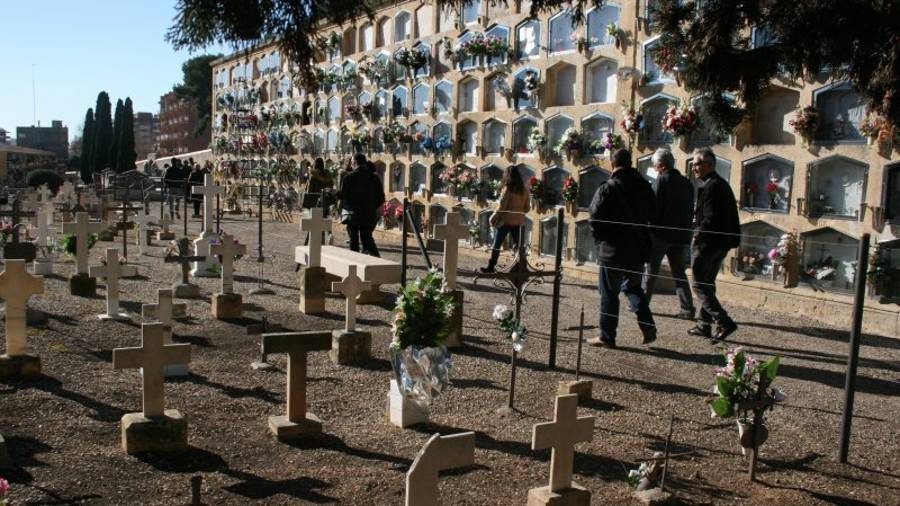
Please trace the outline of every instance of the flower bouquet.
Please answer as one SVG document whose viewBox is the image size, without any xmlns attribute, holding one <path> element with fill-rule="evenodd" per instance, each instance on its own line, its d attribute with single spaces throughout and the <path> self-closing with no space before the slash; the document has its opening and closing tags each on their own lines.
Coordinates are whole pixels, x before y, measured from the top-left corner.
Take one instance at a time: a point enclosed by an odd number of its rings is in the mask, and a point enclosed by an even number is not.
<svg viewBox="0 0 900 506">
<path fill-rule="evenodd" d="M 526 327 L 521 322 L 516 319 L 513 311 L 505 305 L 500 304 L 494 307 L 492 318 L 499 323 L 500 327 L 505 333 L 516 352 L 521 352 L 528 337 L 528 332 Z"/>
<path fill-rule="evenodd" d="M 606 28 L 606 32 L 607 36 L 615 42 L 615 48 L 620 49 L 623 41 L 625 37 L 625 32 L 614 23 L 609 23 Z"/>
<path fill-rule="evenodd" d="M 428 64 L 429 56 L 427 52 L 416 49 L 401 48 L 395 55 L 395 61 L 400 65 L 406 67 L 409 71 L 410 77 L 414 76 L 415 72 Z"/>
<path fill-rule="evenodd" d="M 434 140 L 434 145 L 433 149 L 436 155 L 442 155 L 452 148 L 452 142 L 449 136 L 443 135 Z"/>
<path fill-rule="evenodd" d="M 571 160 L 580 156 L 582 148 L 582 141 L 581 134 L 573 127 L 569 127 L 563 134 L 556 148 L 556 152 L 560 154 L 564 153 L 567 159 Z"/>
<path fill-rule="evenodd" d="M 400 291 L 392 323 L 391 361 L 398 385 L 404 396 L 425 408 L 449 386 L 449 373 L 452 366 L 452 359 L 444 344 L 451 330 L 450 320 L 454 309 L 454 298 L 446 287 L 442 275 L 433 269 L 423 278 L 419 278 Z"/>
<path fill-rule="evenodd" d="M 780 196 L 779 191 L 779 184 L 774 181 L 769 181 L 766 186 L 766 191 L 769 197 L 769 209 L 777 209 L 778 204 L 778 200 Z"/>
<path fill-rule="evenodd" d="M 403 216 L 403 207 L 401 203 L 395 200 L 386 202 L 382 209 L 382 216 L 384 225 L 387 230 L 397 225 Z"/>
<path fill-rule="evenodd" d="M 576 180 L 571 176 L 566 178 L 563 184 L 562 192 L 562 196 L 565 202 L 570 205 L 574 204 L 577 201 L 579 193 L 579 186 Z"/>
<path fill-rule="evenodd" d="M 0 478 L 0 506 L 7 506 L 8 502 L 7 496 L 8 496 L 10 490 L 10 486 L 7 480 L 3 478 Z"/>
<path fill-rule="evenodd" d="M 865 136 L 869 145 L 876 143 L 883 144 L 890 142 L 890 133 L 891 129 L 889 123 L 882 117 L 878 115 L 867 115 L 861 124 L 859 128 L 860 133 Z"/>
<path fill-rule="evenodd" d="M 801 136 L 805 143 L 808 144 L 813 140 L 818 127 L 819 119 L 819 113 L 815 106 L 810 105 L 798 110 L 795 118 L 789 120 L 789 124 L 796 133 Z"/>
<path fill-rule="evenodd" d="M 587 48 L 587 39 L 583 36 L 579 36 L 576 32 L 572 32 L 569 37 L 570 41 L 576 46 L 578 51 L 581 52 L 585 51 Z"/>
<path fill-rule="evenodd" d="M 624 148 L 624 141 L 620 135 L 609 132 L 604 132 L 599 139 L 595 139 L 590 143 L 589 147 L 591 154 L 611 154 L 615 149 Z"/>
<path fill-rule="evenodd" d="M 699 127 L 699 118 L 696 109 L 692 106 L 682 107 L 672 106 L 667 109 L 662 120 L 662 129 L 666 132 L 670 133 L 675 137 L 684 140 Z"/>
<path fill-rule="evenodd" d="M 528 150 L 539 155 L 542 155 L 543 151 L 547 144 L 548 140 L 545 134 L 537 128 L 533 128 L 528 137 L 527 146 Z"/>
<path fill-rule="evenodd" d="M 623 118 L 620 123 L 621 127 L 629 137 L 633 139 L 640 131 L 644 126 L 643 115 L 632 107 L 626 107 L 623 111 Z"/>
<path fill-rule="evenodd" d="M 533 201 L 536 207 L 541 208 L 544 200 L 545 192 L 544 185 L 543 181 L 539 179 L 535 176 L 531 176 L 529 183 L 529 191 Z"/>
</svg>

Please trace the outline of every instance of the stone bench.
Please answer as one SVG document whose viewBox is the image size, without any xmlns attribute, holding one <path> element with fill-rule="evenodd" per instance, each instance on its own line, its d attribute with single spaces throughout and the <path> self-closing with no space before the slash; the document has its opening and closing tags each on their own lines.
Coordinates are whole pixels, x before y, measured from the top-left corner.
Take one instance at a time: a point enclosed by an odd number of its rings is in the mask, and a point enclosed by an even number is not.
<svg viewBox="0 0 900 506">
<path fill-rule="evenodd" d="M 355 265 L 357 269 L 357 275 L 364 281 L 372 283 L 372 288 L 358 296 L 357 303 L 362 304 L 379 304 L 383 299 L 384 295 L 380 290 L 380 285 L 401 283 L 401 269 L 399 263 L 384 259 L 367 255 L 342 248 L 333 246 L 321 246 L 321 265 L 327 274 L 335 278 L 327 280 L 326 286 L 330 288 L 332 281 L 339 281 L 348 276 L 350 266 Z M 295 251 L 295 261 L 304 266 L 308 265 L 309 246 L 296 246 Z"/>
</svg>

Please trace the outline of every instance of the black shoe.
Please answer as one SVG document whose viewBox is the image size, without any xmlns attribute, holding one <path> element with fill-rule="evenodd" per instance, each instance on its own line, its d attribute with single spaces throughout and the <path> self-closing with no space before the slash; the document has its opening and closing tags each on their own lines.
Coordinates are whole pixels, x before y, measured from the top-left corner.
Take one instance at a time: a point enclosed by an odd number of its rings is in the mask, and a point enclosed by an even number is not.
<svg viewBox="0 0 900 506">
<path fill-rule="evenodd" d="M 737 330 L 738 327 L 734 321 L 730 320 L 724 323 L 720 323 L 715 334 L 712 338 L 714 342 L 719 342 L 723 341 Z"/>
<path fill-rule="evenodd" d="M 674 316 L 678 319 L 689 320 L 694 320 L 695 318 L 695 311 L 691 310 L 690 311 L 686 310 L 682 310 Z"/>
<path fill-rule="evenodd" d="M 602 338 L 596 336 L 590 337 L 585 340 L 589 346 L 605 348 L 613 349 L 617 348 L 615 342 L 603 340 Z"/>
<path fill-rule="evenodd" d="M 495 268 L 493 267 L 483 267 L 478 270 L 482 273 L 493 273 L 495 272 Z"/>
<path fill-rule="evenodd" d="M 642 344 L 647 345 L 653 343 L 657 338 L 657 331 L 655 326 L 641 324 L 639 325 L 643 338 Z"/>
<path fill-rule="evenodd" d="M 706 326 L 702 326 L 697 325 L 687 331 L 688 334 L 693 336 L 702 337 L 707 339 L 711 339 L 712 335 L 710 327 Z"/>
</svg>

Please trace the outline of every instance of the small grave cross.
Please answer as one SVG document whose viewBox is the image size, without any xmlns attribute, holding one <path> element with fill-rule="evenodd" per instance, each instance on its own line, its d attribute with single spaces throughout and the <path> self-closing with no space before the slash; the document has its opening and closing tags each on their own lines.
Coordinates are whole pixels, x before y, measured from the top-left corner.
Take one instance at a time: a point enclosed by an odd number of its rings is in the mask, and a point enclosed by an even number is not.
<svg viewBox="0 0 900 506">
<path fill-rule="evenodd" d="M 137 243 L 140 255 L 144 255 L 144 246 L 148 246 L 147 241 L 147 232 L 149 229 L 149 225 L 155 221 L 149 214 L 146 214 L 138 211 L 132 219 L 137 226 Z"/>
<path fill-rule="evenodd" d="M 346 299 L 346 307 L 345 332 L 351 332 L 355 331 L 356 321 L 356 316 L 357 296 L 367 290 L 371 289 L 372 283 L 364 281 L 357 276 L 357 265 L 350 265 L 348 268 L 348 275 L 340 282 L 332 282 L 332 291 L 337 291 L 342 292 Z"/>
<path fill-rule="evenodd" d="M 186 307 L 186 303 L 174 303 L 173 300 L 174 295 L 172 289 L 158 289 L 158 300 L 156 304 L 142 304 L 142 316 L 146 319 L 159 322 L 167 326 L 171 327 L 176 314 L 184 314 Z"/>
<path fill-rule="evenodd" d="M 164 339 L 168 331 L 162 323 L 143 323 L 142 328 L 142 347 L 137 347 L 113 349 L 113 365 L 115 369 L 128 369 L 141 368 L 143 373 L 143 413 L 145 417 L 164 416 L 164 375 L 166 365 L 185 364 L 190 363 L 191 345 L 187 344 L 164 344 Z"/>
<path fill-rule="evenodd" d="M 303 217 L 300 221 L 300 231 L 309 233 L 309 252 L 308 267 L 319 267 L 321 264 L 321 253 L 323 233 L 332 231 L 332 220 L 323 218 L 323 210 L 320 208 L 311 208 L 309 217 Z"/>
<path fill-rule="evenodd" d="M 533 428 L 532 449 L 537 450 L 552 448 L 550 481 L 549 486 L 551 492 L 558 492 L 571 487 L 574 462 L 574 444 L 590 441 L 593 437 L 594 417 L 577 417 L 578 398 L 576 394 L 557 396 L 555 402 L 554 421 L 536 424 Z"/>
<path fill-rule="evenodd" d="M 277 330 L 281 330 L 281 326 L 278 324 L 270 324 L 268 321 L 266 316 L 263 316 L 260 323 L 251 324 L 246 326 L 246 331 L 248 336 L 261 336 L 262 334 L 274 332 Z M 268 370 L 273 368 L 274 366 L 268 362 L 267 356 L 263 350 L 262 341 L 260 338 L 260 355 L 259 360 L 251 363 L 251 367 L 254 369 L 261 369 Z"/>
<path fill-rule="evenodd" d="M 435 506 L 439 505 L 438 496 L 438 472 L 474 464 L 475 435 L 473 431 L 445 436 L 434 434 L 420 451 L 413 462 L 406 476 L 406 495 L 405 506 Z"/>
<path fill-rule="evenodd" d="M 127 258 L 127 230 L 134 228 L 134 222 L 128 220 L 128 213 L 139 209 L 133 206 L 126 200 L 124 200 L 119 206 L 107 208 L 109 209 L 119 211 L 121 218 L 116 224 L 116 229 L 121 230 L 123 234 L 122 251 L 123 256 Z"/>
<path fill-rule="evenodd" d="M 41 203 L 45 203 L 49 202 L 52 197 L 52 193 L 46 184 L 42 184 L 38 189 L 38 193 L 39 199 Z"/>
<path fill-rule="evenodd" d="M 302 332 L 267 333 L 262 335 L 262 350 L 264 354 L 281 353 L 288 354 L 286 417 L 290 422 L 299 423 L 304 422 L 307 418 L 306 386 L 307 372 L 307 352 L 331 350 L 332 345 L 332 335 L 330 331 L 309 331 Z"/>
<path fill-rule="evenodd" d="M 203 195 L 204 213 L 203 217 L 204 223 L 203 233 L 212 233 L 213 229 L 213 220 L 215 209 L 215 196 L 224 194 L 225 187 L 216 185 L 212 174 L 204 174 L 204 184 L 201 186 L 192 186 L 192 190 L 195 194 L 199 194 Z"/>
<path fill-rule="evenodd" d="M 13 228 L 13 231 L 11 239 L 12 243 L 19 243 L 19 231 L 17 227 L 21 222 L 21 217 L 30 217 L 35 216 L 35 213 L 31 211 L 23 211 L 21 207 L 22 196 L 17 194 L 10 204 L 10 210 L 6 211 L 0 211 L 0 217 L 10 217 Z"/>
<path fill-rule="evenodd" d="M 576 358 L 575 379 L 576 381 L 580 379 L 580 371 L 583 342 L 583 335 L 585 330 L 597 329 L 597 326 L 591 325 L 586 326 L 584 323 L 584 305 L 582 305 L 580 310 L 579 325 L 576 327 L 570 327 L 566 330 L 578 330 L 578 336 L 576 354 Z"/>
<path fill-rule="evenodd" d="M 446 224 L 434 225 L 434 234 L 435 238 L 444 241 L 444 253 L 443 257 L 444 263 L 444 275 L 448 288 L 452 290 L 456 289 L 458 254 L 458 240 L 468 237 L 468 227 L 460 222 L 460 214 L 456 211 L 452 211 L 446 215 Z"/>
<path fill-rule="evenodd" d="M 88 269 L 87 260 L 89 235 L 99 233 L 103 225 L 99 222 L 91 222 L 87 212 L 77 212 L 75 222 L 67 222 L 63 223 L 63 232 L 67 234 L 73 234 L 76 241 L 76 274 L 88 274 Z"/>
<path fill-rule="evenodd" d="M 26 271 L 25 260 L 17 259 L 10 259 L 5 261 L 5 269 L 0 275 L 0 296 L 6 303 L 5 325 L 6 345 L 6 355 L 17 356 L 25 355 L 27 350 L 26 340 L 27 330 L 26 314 L 27 308 L 27 302 L 31 295 L 44 294 L 44 277 L 31 275 Z"/>
<path fill-rule="evenodd" d="M 156 221 L 158 225 L 161 229 L 164 234 L 170 234 L 169 226 L 175 223 L 169 216 L 165 214 Z"/>
<path fill-rule="evenodd" d="M 221 243 L 210 245 L 210 254 L 221 256 L 221 279 L 222 293 L 227 294 L 233 293 L 233 267 L 236 255 L 242 255 L 246 254 L 246 246 L 236 241 L 232 235 L 226 233 L 222 235 Z"/>
<path fill-rule="evenodd" d="M 172 255 L 170 254 L 164 257 L 164 263 L 178 263 L 181 265 L 182 277 L 182 285 L 189 285 L 189 275 L 191 263 L 207 260 L 205 256 L 195 255 L 190 255 L 190 241 L 186 238 L 181 238 L 176 241 L 178 251 L 178 255 Z"/>
<path fill-rule="evenodd" d="M 103 319 L 116 319 L 128 316 L 119 313 L 119 281 L 120 277 L 134 276 L 137 272 L 136 267 L 129 265 L 124 265 L 119 263 L 118 249 L 114 248 L 107 248 L 105 254 L 106 264 L 99 266 L 92 266 L 90 269 L 90 276 L 95 277 L 102 277 L 106 279 L 106 283 L 107 291 L 106 295 L 107 301 L 107 311 L 105 315 L 99 315 Z"/>
<path fill-rule="evenodd" d="M 42 207 L 38 211 L 36 217 L 37 221 L 37 225 L 35 241 L 35 245 L 42 247 L 50 245 L 54 237 L 54 233 L 50 228 L 52 217 L 52 208 Z"/>
</svg>

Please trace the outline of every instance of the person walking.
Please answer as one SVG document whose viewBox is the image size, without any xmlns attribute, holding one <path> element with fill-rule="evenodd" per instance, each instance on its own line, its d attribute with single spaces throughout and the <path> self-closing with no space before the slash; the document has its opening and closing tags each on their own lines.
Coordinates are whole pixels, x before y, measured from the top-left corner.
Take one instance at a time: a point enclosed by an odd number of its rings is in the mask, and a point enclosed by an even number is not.
<svg viewBox="0 0 900 506">
<path fill-rule="evenodd" d="M 320 157 L 315 159 L 313 166 L 307 181 L 302 204 L 303 209 L 311 209 L 317 207 L 322 207 L 324 215 L 327 217 L 329 213 L 330 199 L 326 199 L 326 194 L 330 192 L 334 186 L 334 179 L 325 169 L 324 159 Z"/>
<path fill-rule="evenodd" d="M 193 166 L 189 176 L 189 183 L 192 189 L 191 196 L 191 200 L 193 207 L 193 213 L 192 217 L 196 218 L 200 217 L 200 210 L 203 198 L 202 193 L 195 192 L 195 188 L 205 185 L 205 175 L 211 173 L 206 167 L 202 167 L 198 164 L 193 165 Z"/>
<path fill-rule="evenodd" d="M 498 208 L 492 214 L 489 221 L 491 226 L 496 229 L 489 262 L 487 266 L 479 270 L 484 273 L 494 272 L 498 261 L 502 245 L 507 236 L 511 237 L 516 249 L 521 239 L 521 228 L 525 220 L 525 215 L 530 211 L 530 198 L 517 165 L 509 165 L 505 170 L 501 183 L 501 188 Z"/>
<path fill-rule="evenodd" d="M 740 245 L 741 232 L 736 200 L 729 183 L 715 172 L 716 156 L 709 147 L 695 150 L 693 158 L 693 171 L 699 183 L 695 213 L 695 219 L 697 228 L 692 249 L 692 263 L 693 287 L 701 304 L 700 312 L 697 325 L 687 332 L 692 335 L 710 338 L 715 342 L 723 341 L 737 330 L 737 326 L 721 305 L 716 295 L 716 277 L 729 250 Z M 714 334 L 712 330 L 713 321 L 718 325 Z"/>
<path fill-rule="evenodd" d="M 180 218 L 179 205 L 181 199 L 184 191 L 183 186 L 186 175 L 181 166 L 180 160 L 173 158 L 171 164 L 166 167 L 163 178 L 167 188 L 167 203 L 169 207 L 170 218 L 172 218 L 174 211 L 174 217 Z"/>
<path fill-rule="evenodd" d="M 691 182 L 674 167 L 674 157 L 668 148 L 660 148 L 652 156 L 651 161 L 658 174 L 652 186 L 655 196 L 655 207 L 656 211 L 651 220 L 653 226 L 651 235 L 653 249 L 643 278 L 643 288 L 649 305 L 651 300 L 663 257 L 666 257 L 672 274 L 675 280 L 676 292 L 681 310 L 676 314 L 676 318 L 694 320 L 695 312 L 690 285 L 685 274 L 685 270 L 692 234 L 694 203 L 694 188 Z"/>
<path fill-rule="evenodd" d="M 590 206 L 591 227 L 596 244 L 599 267 L 600 319 L 600 335 L 587 339 L 589 345 L 615 348 L 619 315 L 619 294 L 623 291 L 628 299 L 631 311 L 636 314 L 644 344 L 652 343 L 657 337 L 656 326 L 641 284 L 644 265 L 653 251 L 648 226 L 655 213 L 655 199 L 651 185 L 631 166 L 631 152 L 626 149 L 619 149 L 612 156 L 612 176 L 596 190 Z"/>
<path fill-rule="evenodd" d="M 363 253 L 376 257 L 381 256 L 372 235 L 377 221 L 377 210 L 385 201 L 384 191 L 380 180 L 370 169 L 364 154 L 356 154 L 353 158 L 353 170 L 342 179 L 340 189 L 337 195 L 341 203 L 341 222 L 347 226 L 351 251 L 360 251 L 360 245 Z"/>
</svg>

